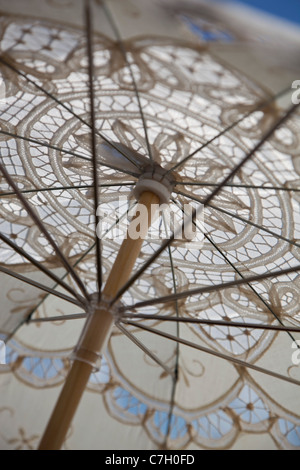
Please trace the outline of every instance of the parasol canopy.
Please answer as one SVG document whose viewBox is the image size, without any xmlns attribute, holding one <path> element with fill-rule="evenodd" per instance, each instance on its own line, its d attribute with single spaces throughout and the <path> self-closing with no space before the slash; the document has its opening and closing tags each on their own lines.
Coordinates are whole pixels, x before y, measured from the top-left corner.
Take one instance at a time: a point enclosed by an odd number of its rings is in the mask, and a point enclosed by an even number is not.
<svg viewBox="0 0 300 470">
<path fill-rule="evenodd" d="M 18 0 L 0 0 L 0 70 L 4 93 L 0 106 L 0 300 L 1 304 L 0 329 L 6 352 L 5 364 L 0 364 L 1 449 L 36 449 L 71 369 L 87 367 L 87 387 L 62 445 L 66 449 L 296 449 L 300 447 L 299 301 L 300 241 L 299 231 L 300 119 L 298 104 L 292 102 L 295 67 L 272 43 L 254 45 L 247 39 L 208 43 L 193 33 L 176 9 L 156 2 L 124 0 L 94 1 L 22 0 L 22 13 Z M 98 352 L 85 349 L 86 331 L 107 331 Z M 143 218 L 140 203 L 150 210 L 153 204 L 167 206 Z M 142 237 L 136 244 L 129 227 L 142 232 L 143 220 L 147 220 Z M 103 326 L 92 327 L 99 316 L 108 320 Z M 120 264 L 120 252 L 126 259 Z"/>
</svg>

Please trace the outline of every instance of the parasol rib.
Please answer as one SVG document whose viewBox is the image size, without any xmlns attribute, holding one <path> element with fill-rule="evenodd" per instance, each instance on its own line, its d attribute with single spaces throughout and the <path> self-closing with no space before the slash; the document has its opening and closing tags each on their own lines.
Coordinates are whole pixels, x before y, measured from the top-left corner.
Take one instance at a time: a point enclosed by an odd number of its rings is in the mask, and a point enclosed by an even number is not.
<svg viewBox="0 0 300 470">
<path fill-rule="evenodd" d="M 203 352 L 217 357 L 228 361 L 236 365 L 250 369 L 290 383 L 300 386 L 300 381 L 269 370 L 244 361 L 230 356 L 216 351 L 211 350 L 205 347 L 201 346 L 197 344 L 172 335 L 140 324 L 136 324 L 132 322 L 127 322 L 127 324 L 136 326 L 142 329 L 174 341 L 178 341 L 179 343 L 193 348 Z"/>
<path fill-rule="evenodd" d="M 204 235 L 205 237 L 214 247 L 221 255 L 225 260 L 234 270 L 242 279 L 245 279 L 245 276 L 240 271 L 229 259 L 225 254 L 211 238 L 205 234 Z M 250 283 L 247 283 L 247 285 L 252 291 L 259 299 L 269 311 L 278 322 L 283 326 L 284 326 L 284 324 L 281 319 L 272 308 L 263 298 L 257 291 Z M 287 330 L 288 335 L 289 335 L 293 342 L 295 339 L 291 334 L 289 330 Z"/>
<path fill-rule="evenodd" d="M 126 324 L 127 319 L 133 320 L 135 319 L 139 320 L 140 319 L 166 321 L 181 323 L 187 323 L 211 326 L 221 326 L 233 328 L 256 329 L 283 332 L 293 332 L 297 333 L 300 332 L 300 327 L 291 327 L 279 325 L 274 325 L 260 324 L 248 322 L 231 321 L 219 320 L 213 320 L 196 318 L 190 317 L 180 317 L 180 318 L 169 316 L 160 315 L 144 314 L 137 313 L 131 314 L 124 312 L 123 311 L 119 320 Z"/>
<path fill-rule="evenodd" d="M 129 277 L 140 251 L 145 237 L 152 220 L 153 212 L 151 209 L 153 205 L 158 206 L 159 200 L 158 196 L 150 192 L 144 192 L 140 197 L 139 204 L 147 209 L 147 224 L 141 224 L 141 228 L 140 237 L 136 239 L 130 238 L 131 226 L 129 226 L 128 233 L 122 244 L 102 293 L 102 299 L 108 299 L 108 302 L 98 304 L 95 308 L 93 314 L 89 316 L 75 352 L 74 361 L 63 388 L 52 414 L 39 446 L 39 450 L 52 450 L 59 449 L 63 442 L 94 367 L 95 358 L 99 358 L 99 353 L 106 346 L 114 321 L 111 309 L 109 306 L 109 300 L 113 298 L 118 290 L 126 281 Z M 132 222 L 135 228 L 135 217 Z"/>
<path fill-rule="evenodd" d="M 240 184 L 227 184 L 223 187 L 236 188 L 252 189 L 267 190 L 281 191 L 294 192 L 300 192 L 300 188 L 281 187 L 273 186 L 260 186 L 256 185 Z M 190 186 L 211 187 L 215 187 L 219 185 L 217 183 L 205 182 L 175 182 L 175 186 L 179 186 L 182 185 L 187 186 L 192 185 Z"/>
<path fill-rule="evenodd" d="M 228 182 L 232 178 L 238 173 L 248 160 L 249 161 L 256 152 L 274 133 L 283 124 L 287 121 L 298 107 L 300 105 L 292 105 L 289 109 L 269 130 L 247 155 L 242 159 L 238 165 L 236 165 L 217 187 L 205 198 L 202 204 L 204 206 L 208 205 L 211 201 L 223 188 Z M 173 233 L 170 238 L 165 241 L 144 264 L 129 280 L 119 291 L 113 301 L 112 304 L 118 300 L 131 286 L 140 276 L 158 257 L 174 240 L 177 233 Z M 194 221 L 197 214 L 195 210 L 191 221 Z M 184 223 L 178 232 L 181 233 L 184 228 Z"/>
<path fill-rule="evenodd" d="M 174 171 L 179 167 L 195 156 L 199 152 L 208 146 L 220 137 L 224 135 L 238 125 L 244 120 L 251 116 L 254 113 L 263 109 L 275 101 L 286 94 L 291 92 L 290 86 L 280 91 L 278 94 L 271 97 L 263 103 L 259 103 L 255 108 L 251 110 L 240 118 L 224 129 L 216 135 L 203 144 L 194 151 L 167 171 L 170 173 Z"/>
<path fill-rule="evenodd" d="M 9 131 L 0 130 L 0 134 L 3 135 L 18 139 L 31 143 L 43 146 L 48 148 L 54 150 L 83 159 L 90 162 L 92 160 L 88 157 L 86 157 L 71 150 L 67 150 L 40 140 L 23 136 L 15 133 L 7 132 Z"/>
<path fill-rule="evenodd" d="M 88 294 L 84 285 L 72 266 L 64 255 L 47 230 L 42 222 L 24 196 L 20 192 L 19 188 L 15 183 L 13 179 L 4 166 L 0 162 L 0 171 L 5 179 L 15 192 L 17 197 L 22 203 L 25 209 L 32 219 L 37 226 L 44 235 L 47 240 L 52 247 L 64 266 L 73 278 L 85 297 L 88 298 Z"/>
<path fill-rule="evenodd" d="M 45 299 L 43 299 L 34 309 L 27 317 L 28 318 L 24 320 L 28 323 L 31 322 L 35 322 L 39 320 L 37 319 L 31 319 L 32 316 L 35 312 L 41 305 Z M 74 267 L 84 260 L 85 257 L 95 248 L 95 244 L 94 244 L 74 263 Z M 104 235 L 104 236 L 120 221 L 127 215 L 130 209 L 130 207 L 125 213 L 114 222 L 106 231 Z M 76 315 L 76 319 L 87 317 L 87 316 L 86 312 L 85 314 L 80 314 Z M 67 274 L 60 279 L 62 280 L 65 278 Z M 63 320 L 68 319 L 66 315 Z M 56 321 L 49 318 L 49 321 Z M 48 319 L 43 319 L 43 321 L 48 321 Z M 131 206 L 134 207 L 136 203 L 135 203 Z M 58 286 L 56 285 L 55 284 L 54 288 Z"/>
<path fill-rule="evenodd" d="M 118 45 L 123 56 L 131 77 L 134 90 L 138 104 L 139 111 L 140 113 L 145 135 L 146 146 L 148 153 L 152 166 L 154 165 L 154 161 L 150 144 L 149 139 L 147 126 L 146 121 L 140 99 L 140 95 L 135 78 L 131 65 L 128 60 L 127 56 L 127 52 L 122 39 L 116 23 L 114 20 L 106 3 L 105 0 L 101 0 L 101 5 L 116 37 L 118 42 Z"/>
<path fill-rule="evenodd" d="M 171 424 L 175 402 L 175 397 L 177 384 L 178 380 L 179 360 L 179 343 L 176 344 L 174 373 L 173 384 L 171 394 L 169 410 L 167 424 L 167 429 L 165 439 L 164 446 L 167 446 L 167 442 L 170 434 L 171 428 Z M 176 275 L 175 277 L 174 263 L 172 255 L 171 246 L 168 247 L 168 252 L 170 263 L 172 279 L 174 293 L 176 294 L 177 292 Z M 175 305 L 176 318 L 179 318 L 179 312 L 178 303 L 176 300 Z M 162 213 L 163 220 L 164 224 L 165 232 L 167 235 L 167 224 L 164 213 Z M 178 321 L 176 328 L 176 336 L 179 337 L 180 335 L 180 325 Z"/>
<path fill-rule="evenodd" d="M 9 246 L 16 252 L 21 256 L 28 260 L 32 264 L 47 275 L 49 277 L 66 290 L 72 295 L 76 297 L 79 302 L 83 303 L 85 301 L 82 297 L 60 278 L 53 273 L 41 263 L 35 260 L 32 256 L 27 253 L 20 247 L 14 243 L 6 236 L 0 233 L 0 239 Z"/>
<path fill-rule="evenodd" d="M 16 134 L 1 130 L 0 129 L 0 134 L 13 137 L 13 138 L 18 139 L 32 143 L 52 149 L 68 155 L 71 155 L 77 158 L 90 162 L 92 161 L 91 158 L 82 155 L 75 152 L 71 150 L 66 150 L 62 148 L 49 144 L 45 143 L 44 141 L 40 141 L 36 139 L 30 138 Z M 138 173 L 134 173 L 131 171 L 125 168 L 121 170 L 118 168 L 108 164 L 101 161 L 99 164 L 101 166 L 116 170 L 135 177 L 137 177 L 140 175 Z"/>
<path fill-rule="evenodd" d="M 81 314 L 77 314 L 63 315 L 51 317 L 39 318 L 32 319 L 28 320 L 28 323 L 44 323 L 51 322 L 64 321 L 71 320 L 84 319 L 86 318 L 88 314 L 87 313 L 83 313 Z"/>
<path fill-rule="evenodd" d="M 116 325 L 119 330 L 126 336 L 137 346 L 148 356 L 161 367 L 165 370 L 166 373 L 171 376 L 174 377 L 174 372 L 168 367 L 153 353 L 142 343 L 132 334 L 118 322 L 117 321 Z"/>
<path fill-rule="evenodd" d="M 228 175 L 224 179 L 212 192 L 205 200 L 203 204 L 205 205 L 209 203 L 220 191 L 240 170 L 253 156 L 262 146 L 266 142 L 270 139 L 277 129 L 279 128 L 288 120 L 298 107 L 300 105 L 292 105 L 288 110 L 264 135 L 261 139 L 254 147 L 240 162 L 240 163 L 236 165 L 234 169 L 230 171 Z"/>
<path fill-rule="evenodd" d="M 60 317 L 52 317 L 51 320 L 49 316 L 47 319 L 31 319 L 31 318 L 33 314 L 40 306 L 45 299 L 43 299 L 27 317 L 24 321 L 28 323 L 33 322 L 39 322 L 39 320 L 44 321 L 42 322 L 51 321 L 62 320 L 62 318 Z M 85 257 L 95 248 L 95 244 L 94 244 L 75 262 L 74 267 L 84 260 Z M 76 314 L 73 318 L 72 314 L 69 319 L 67 315 L 63 319 L 63 320 L 72 319 L 79 319 L 86 318 L 88 314 L 84 313 L 86 314 Z M 118 221 L 122 220 L 126 215 L 130 209 L 128 209 L 118 220 L 114 222 L 111 227 L 108 228 L 104 235 L 110 231 Z M 63 281 L 63 280 L 67 275 L 66 273 L 66 275 L 59 281 Z M 57 287 L 57 283 L 54 287 L 54 288 Z M 133 208 L 135 204 L 134 202 L 133 206 Z"/>
<path fill-rule="evenodd" d="M 4 267 L 0 266 L 0 272 L 2 272 L 29 285 L 30 285 L 46 292 L 62 299 L 66 301 L 79 306 L 82 307 L 82 302 L 81 302 L 62 293 L 44 285 L 38 282 L 21 275 L 21 274 L 16 273 Z"/>
<path fill-rule="evenodd" d="M 226 262 L 226 263 L 230 265 L 237 274 L 243 279 L 245 279 L 244 275 L 240 271 L 230 260 L 226 255 L 214 241 L 205 233 L 204 232 L 204 236 L 209 242 L 220 254 Z M 258 298 L 282 326 L 285 326 L 280 318 L 274 311 L 271 307 L 256 290 L 249 282 L 247 285 Z M 292 340 L 293 341 L 295 341 L 295 339 L 291 334 L 289 331 L 288 334 Z M 197 225 L 195 221 L 194 220 L 194 224 L 197 228 Z M 173 201 L 176 203 L 177 205 L 177 201 Z"/>
<path fill-rule="evenodd" d="M 19 326 L 26 322 L 26 323 L 30 322 L 32 317 L 34 314 L 43 303 L 46 299 L 48 296 L 46 295 L 32 310 L 24 320 Z M 86 252 L 81 255 L 79 259 L 74 263 L 74 267 L 75 267 L 82 261 L 83 261 L 86 256 L 92 251 L 95 246 L 94 243 Z M 62 278 L 63 281 L 68 274 L 67 272 Z M 19 329 L 17 328 L 13 334 Z M 55 288 L 58 286 L 56 285 L 53 287 Z"/>
<path fill-rule="evenodd" d="M 35 86 L 38 90 L 43 92 L 47 96 L 61 106 L 81 122 L 85 125 L 90 128 L 91 126 L 87 121 L 73 111 L 72 108 L 68 107 L 65 103 L 61 101 L 55 96 L 39 85 L 33 80 L 23 72 L 18 69 L 12 65 L 9 61 L 5 59 L 3 55 L 0 58 L 0 63 L 8 67 L 16 73 L 26 79 L 30 83 Z M 97 131 L 97 135 L 109 145 L 120 153 L 138 169 L 141 169 L 133 159 L 120 149 L 103 134 Z"/>
<path fill-rule="evenodd" d="M 213 204 L 206 204 L 207 206 L 208 207 L 241 221 L 247 224 L 255 227 L 272 235 L 277 238 L 287 242 L 299 248 L 300 248 L 300 244 L 295 241 L 289 239 L 265 227 L 255 223 L 240 216 L 231 212 L 221 208 Z M 204 205 L 205 199 L 201 199 L 197 198 L 192 195 L 189 195 L 184 193 L 180 191 L 176 191 L 176 194 L 189 198 Z"/>
<path fill-rule="evenodd" d="M 34 189 L 20 190 L 21 195 L 22 194 L 27 194 L 49 192 L 72 190 L 89 189 L 93 187 L 92 185 L 80 185 L 76 186 L 61 186 L 46 188 L 36 188 Z M 15 192 L 0 192 L 0 198 L 4 197 L 15 196 Z"/>
<path fill-rule="evenodd" d="M 137 303 L 131 306 L 123 307 L 125 309 L 130 309 L 130 310 L 147 306 L 170 302 L 186 298 L 195 295 L 199 295 L 205 293 L 213 292 L 224 289 L 238 286 L 243 285 L 250 283 L 259 281 L 278 277 L 289 274 L 295 273 L 300 271 L 300 265 L 288 268 L 278 271 L 273 271 L 259 275 L 245 277 L 242 279 L 235 280 L 220 284 L 205 286 L 187 291 L 184 291 L 179 293 L 166 296 Z"/>
<path fill-rule="evenodd" d="M 20 192 L 21 194 L 25 194 L 49 192 L 61 191 L 70 190 L 74 190 L 89 189 L 93 188 L 93 185 L 91 185 L 85 184 L 87 185 L 69 186 L 61 186 L 49 188 L 38 188 L 25 190 L 21 190 Z M 133 182 L 130 182 L 126 183 L 121 183 L 105 184 L 101 184 L 102 189 L 103 188 L 118 187 L 129 186 L 133 186 L 136 184 Z M 0 199 L 3 197 L 15 196 L 15 192 L 0 192 Z"/>
<path fill-rule="evenodd" d="M 131 314 L 123 312 L 119 321 L 125 324 L 127 320 L 137 320 L 141 319 L 148 320 L 157 320 L 161 322 L 173 322 L 185 324 L 197 324 L 207 326 L 218 326 L 234 328 L 252 329 L 265 330 L 279 332 L 291 332 L 300 333 L 300 327 L 292 327 L 277 325 L 258 324 L 256 323 L 218 320 L 212 320 L 195 318 L 164 316 L 160 315 L 144 314 L 135 313 Z M 66 315 L 32 319 L 28 320 L 31 323 L 64 321 L 71 320 L 84 319 L 89 314 L 83 313 L 82 314 Z"/>
<path fill-rule="evenodd" d="M 95 227 L 96 249 L 97 280 L 99 300 L 101 296 L 102 280 L 101 244 L 101 240 L 99 236 L 97 236 L 97 228 L 100 221 L 100 216 L 98 215 L 99 193 L 99 184 L 97 158 L 96 137 L 95 99 L 94 88 L 94 66 L 93 55 L 92 32 L 92 21 L 91 17 L 90 0 L 85 0 L 85 17 L 87 36 L 88 73 L 89 79 L 90 108 L 91 120 L 91 137 L 92 159 L 93 166 L 94 196 L 94 207 Z"/>
</svg>

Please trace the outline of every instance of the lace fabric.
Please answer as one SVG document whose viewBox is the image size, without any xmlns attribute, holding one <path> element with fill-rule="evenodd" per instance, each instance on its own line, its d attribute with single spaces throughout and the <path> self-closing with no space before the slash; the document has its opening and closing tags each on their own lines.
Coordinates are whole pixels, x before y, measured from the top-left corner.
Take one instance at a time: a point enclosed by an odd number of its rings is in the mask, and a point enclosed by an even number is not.
<svg viewBox="0 0 300 470">
<path fill-rule="evenodd" d="M 0 135 L 1 162 L 65 257 L 70 261 L 89 294 L 96 291 L 93 203 L 90 193 L 92 179 L 85 33 L 80 30 L 45 21 L 1 16 L 1 77 L 5 84 L 5 99 L 1 101 Z M 180 355 L 176 344 L 161 345 L 146 336 L 150 346 L 171 368 L 178 367 L 179 374 L 172 411 L 173 417 L 169 420 L 173 381 L 141 352 L 133 362 L 140 375 L 129 367 L 132 347 L 127 346 L 128 339 L 115 329 L 99 372 L 91 377 L 89 390 L 98 395 L 109 421 L 119 423 L 127 429 L 138 424 L 153 445 L 171 448 L 231 448 L 243 436 L 264 436 L 268 444 L 280 448 L 299 448 L 299 401 L 295 397 L 296 385 L 278 383 L 274 392 L 272 382 L 243 368 L 208 357 L 180 345 Z M 175 184 L 171 204 L 175 211 L 188 204 L 197 208 L 212 190 L 259 140 L 281 114 L 281 110 L 264 89 L 212 55 L 207 47 L 194 47 L 187 43 L 157 38 L 139 37 L 124 42 L 142 104 L 154 161 L 166 169 L 173 170 Z M 299 111 L 279 129 L 205 209 L 201 241 L 177 241 L 154 262 L 121 299 L 125 309 L 139 302 L 189 290 L 199 286 L 215 285 L 258 274 L 285 269 L 299 264 L 299 130 L 300 122 Z M 49 295 L 1 273 L 1 334 L 8 339 L 27 318 L 41 318 L 61 314 L 61 322 L 20 328 L 9 345 L 6 365 L 1 367 L 4 384 L 8 373 L 26 390 L 57 387 L 68 371 L 70 350 L 76 343 L 79 327 L 64 320 L 63 315 L 81 311 L 63 300 L 49 300 Z M 279 321 L 287 325 L 299 326 L 299 274 L 293 273 L 224 290 L 189 296 L 178 301 L 149 306 L 144 310 L 150 314 L 275 325 Z M 118 142 L 148 159 L 145 129 L 129 68 L 116 42 L 97 34 L 94 47 L 97 138 Z M 223 326 L 188 324 L 168 327 L 168 331 L 218 352 L 254 364 L 275 369 L 277 364 L 284 375 L 295 378 L 298 371 L 291 361 L 291 344 L 298 338 L 285 332 Z M 74 290 L 77 286 L 61 265 L 59 258 L 5 179 L 0 177 L 0 231 L 11 241 L 61 278 Z M 100 187 L 100 204 L 104 204 L 113 228 L 115 208 L 120 196 L 125 196 L 121 214 L 124 225 L 128 218 L 126 201 L 140 172 L 121 171 L 100 162 L 98 167 Z M 34 436 L 25 442 L 27 447 L 36 442 L 40 431 L 21 420 L 11 398 L 6 403 L 1 391 L 1 411 L 9 433 L 18 432 L 18 437 L 3 437 L 5 446 L 25 445 L 24 434 Z M 2 240 L 0 244 L 0 266 L 54 288 L 56 283 L 39 273 L 26 258 Z M 103 232 L 102 249 L 103 274 L 105 280 L 121 243 Z M 148 236 L 138 260 L 137 267 L 159 246 L 160 242 Z M 145 335 L 133 326 L 127 326 L 129 333 L 143 340 Z M 161 320 L 154 319 L 146 323 L 154 328 L 166 328 Z M 76 442 L 77 433 L 73 430 L 67 442 Z M 159 386 L 150 386 L 154 378 Z"/>
</svg>

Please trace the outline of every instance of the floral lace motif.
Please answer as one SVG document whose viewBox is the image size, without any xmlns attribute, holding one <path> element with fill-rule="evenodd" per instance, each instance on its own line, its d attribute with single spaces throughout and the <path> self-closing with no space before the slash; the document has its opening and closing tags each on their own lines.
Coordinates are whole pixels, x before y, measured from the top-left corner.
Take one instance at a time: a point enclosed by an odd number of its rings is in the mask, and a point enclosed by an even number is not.
<svg viewBox="0 0 300 470">
<path fill-rule="evenodd" d="M 96 289 L 93 204 L 88 192 L 92 184 L 89 138 L 89 104 L 85 37 L 82 32 L 41 21 L 33 21 L 3 16 L 1 20 L 1 77 L 5 84 L 5 98 L 1 103 L 0 134 L 0 153 L 6 168 L 64 254 L 71 261 L 90 293 Z M 125 43 L 145 116 L 153 158 L 165 169 L 174 169 L 175 184 L 172 204 L 182 206 L 187 203 L 197 206 L 259 140 L 280 114 L 274 103 L 258 110 L 259 105 L 270 98 L 267 93 L 240 73 L 214 58 L 205 46 L 194 48 L 190 45 L 164 39 L 136 38 Z M 296 114 L 253 157 L 205 210 L 205 237 L 201 244 L 176 241 L 135 284 L 126 295 L 126 305 L 170 294 L 197 286 L 216 284 L 272 270 L 284 269 L 299 263 L 299 192 L 288 190 L 299 188 L 300 114 Z M 90 390 L 102 394 L 108 412 L 121 422 L 141 424 L 157 446 L 187 447 L 192 442 L 204 448 L 229 448 L 241 432 L 268 433 L 279 448 L 299 447 L 299 416 L 286 411 L 249 375 L 243 372 L 215 403 L 190 411 L 175 400 L 173 418 L 169 424 L 169 397 L 159 402 L 148 396 L 135 382 L 125 389 L 119 355 L 113 352 L 113 341 L 119 334 L 116 330 L 99 373 L 90 379 Z M 202 295 L 194 295 L 174 303 L 151 307 L 151 313 L 174 315 L 207 319 L 275 324 L 279 320 L 299 327 L 299 276 L 294 274 L 280 279 L 273 279 Z M 95 42 L 95 61 L 96 125 L 99 134 L 114 142 L 119 142 L 148 158 L 144 127 L 128 66 L 114 41 L 98 35 Z M 59 269 L 59 260 L 5 180 L 0 178 L 0 231 L 49 268 Z M 272 346 L 279 333 L 248 328 L 189 325 L 186 329 L 199 341 L 212 349 L 249 362 L 257 362 Z M 46 356 L 27 344 L 23 355 L 16 341 L 8 351 L 9 362 L 2 371 L 10 370 L 23 382 L 35 388 L 60 385 L 68 369 L 67 350 Z M 28 290 L 26 294 L 17 287 L 1 293 L 8 307 L 0 327 L 4 335 L 8 335 L 31 313 L 41 317 L 45 315 L 40 305 L 45 297 Z M 119 195 L 128 196 L 138 175 L 99 164 L 100 197 L 113 212 Z M 1 265 L 23 274 L 34 275 L 33 266 L 2 241 L 0 247 Z M 200 378 L 207 370 L 198 358 L 195 367 L 179 358 L 179 379 L 188 386 L 192 374 Z M 103 238 L 103 270 L 106 278 L 119 246 L 118 241 Z M 18 439 L 10 442 L 17 447 L 31 446 L 36 436 L 25 439 L 25 431 L 20 428 Z M 159 244 L 150 239 L 145 242 L 138 263 L 142 262 Z M 166 360 L 173 367 L 177 359 L 174 347 Z M 159 380 L 167 380 L 162 373 Z"/>
</svg>

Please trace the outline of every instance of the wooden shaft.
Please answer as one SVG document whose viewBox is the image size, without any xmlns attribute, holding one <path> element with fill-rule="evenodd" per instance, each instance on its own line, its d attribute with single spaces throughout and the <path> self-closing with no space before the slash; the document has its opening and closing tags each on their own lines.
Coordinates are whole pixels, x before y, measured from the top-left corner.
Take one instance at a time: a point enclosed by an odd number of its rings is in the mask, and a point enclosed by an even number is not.
<svg viewBox="0 0 300 470">
<path fill-rule="evenodd" d="M 100 352 L 104 350 L 110 335 L 114 320 L 112 315 L 107 308 L 100 304 L 86 322 L 78 347 L 75 358 L 49 422 L 39 446 L 39 450 L 57 450 L 61 448 L 93 369 L 93 362 Z M 144 239 L 151 224 L 153 212 L 152 207 L 159 204 L 159 197 L 150 192 L 144 192 L 140 198 L 136 215 L 129 227 L 127 235 L 122 244 L 103 291 L 102 296 L 106 299 L 112 299 L 129 278 L 142 246 Z M 138 220 L 140 223 L 140 237 L 135 240 L 132 236 L 133 230 L 136 226 Z"/>
</svg>

